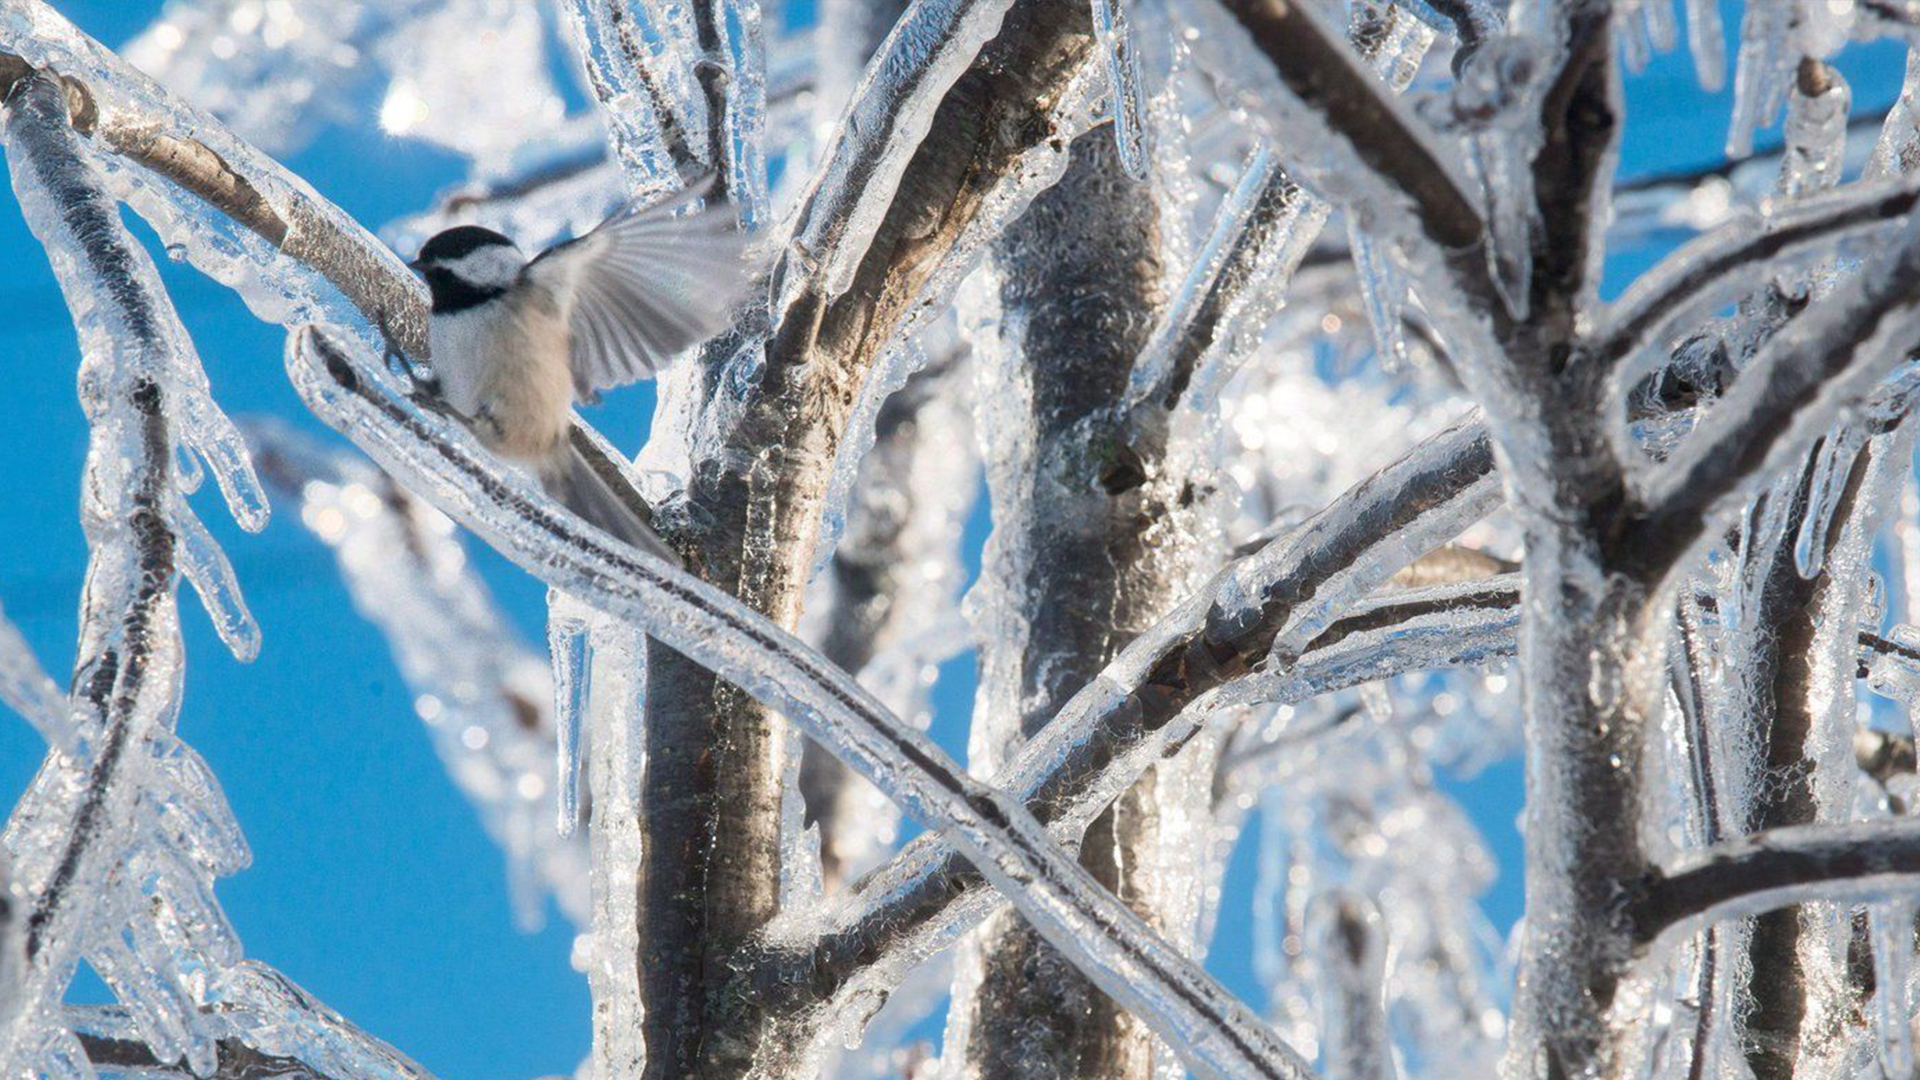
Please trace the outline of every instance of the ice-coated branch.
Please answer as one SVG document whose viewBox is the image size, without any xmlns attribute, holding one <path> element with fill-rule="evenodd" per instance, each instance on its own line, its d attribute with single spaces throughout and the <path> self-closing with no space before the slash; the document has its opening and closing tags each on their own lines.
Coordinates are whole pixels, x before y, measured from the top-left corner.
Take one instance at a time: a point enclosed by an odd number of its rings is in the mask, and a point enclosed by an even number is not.
<svg viewBox="0 0 1920 1080">
<path fill-rule="evenodd" d="M 1202 1076 L 1308 1078 L 1311 1070 L 1245 1007 L 1096 883 L 1016 800 L 968 776 L 923 734 L 899 722 L 849 676 L 738 600 L 647 555 L 633 551 L 582 524 L 523 479 L 500 470 L 463 428 L 419 410 L 389 388 L 364 380 L 334 342 L 307 328 L 289 338 L 289 373 L 308 406 L 395 474 L 545 582 L 631 624 L 716 672 L 794 720 L 920 819 L 936 825 L 1045 935 L 1108 993 L 1138 1012 Z"/>
<path fill-rule="evenodd" d="M 1860 902 L 1911 891 L 1920 875 L 1920 820 L 1894 820 L 1784 827 L 1693 852 L 1643 882 L 1631 908 L 1636 939 L 1643 948 L 1670 931 L 1696 920 L 1720 921 L 1816 900 Z"/>
<path fill-rule="evenodd" d="M 210 1070 L 159 1054 L 134 1035 L 134 1026 L 125 1009 L 115 1006 L 67 1006 L 62 1014 L 76 1036 L 86 1062 L 102 1073 L 207 1080 L 434 1080 L 431 1074 L 376 1040 L 343 1027 L 320 1035 L 306 1052 L 262 1049 L 231 1033 L 216 1040 Z M 279 1025 L 282 1033 L 300 1030 L 302 1017 L 277 1015 L 269 1022 Z M 298 1001 L 328 1020 L 339 1021 L 323 1006 L 296 990 Z M 250 1008 L 242 1004 L 235 1014 L 244 1017 Z M 283 986 L 291 986 L 276 975 L 272 976 Z"/>
<path fill-rule="evenodd" d="M 1641 487 L 1642 521 L 1633 533 L 1632 550 L 1620 552 L 1624 565 L 1631 565 L 1650 580 L 1661 578 L 1680 562 L 1706 530 L 1749 492 L 1754 484 L 1809 447 L 1842 410 L 1864 399 L 1893 367 L 1920 346 L 1920 303 L 1906 286 L 1920 270 L 1920 232 L 1910 218 L 1896 246 L 1873 257 L 1856 278 L 1857 285 L 1815 302 L 1784 328 L 1767 345 L 1671 455 L 1648 472 Z"/>
<path fill-rule="evenodd" d="M 1423 233 L 1442 250 L 1462 252 L 1478 246 L 1484 226 L 1479 209 L 1421 125 L 1363 65 L 1337 32 L 1308 5 L 1286 0 L 1219 0 L 1273 67 L 1284 89 L 1343 141 L 1381 186 L 1399 191 L 1412 203 Z"/>
<path fill-rule="evenodd" d="M 662 180 L 675 171 L 684 181 L 715 165 L 706 157 L 709 111 L 695 108 L 694 92 L 673 46 L 687 35 L 685 8 L 653 9 L 621 0 L 570 0 L 563 8 L 587 74 L 589 86 L 605 117 L 613 152 L 634 185 Z M 667 26 L 638 25 L 645 11 L 664 15 Z"/>
<path fill-rule="evenodd" d="M 1203 699 L 1270 663 L 1269 654 L 1284 628 L 1312 626 L 1455 534 L 1499 504 L 1500 491 L 1484 426 L 1466 420 L 1436 435 L 1343 495 L 1313 519 L 1230 568 L 1139 636 L 1061 710 L 996 778 L 996 786 L 1019 797 L 1061 837 L 1078 837 L 1098 813 L 1154 763 L 1191 741 L 1208 718 Z M 908 967 L 989 913 L 993 906 L 976 873 L 941 839 L 926 835 L 862 882 L 824 925 L 774 926 L 747 956 L 735 998 L 743 1003 L 734 1022 L 769 1025 L 767 1040 L 783 1053 L 803 1053 L 833 1010 L 818 1006 L 888 992 Z"/>
<path fill-rule="evenodd" d="M 217 1043 L 217 1062 L 211 1075 L 198 1080 L 339 1080 L 307 1066 L 296 1058 L 262 1054 L 238 1040 L 222 1040 Z M 88 1062 L 97 1070 L 134 1073 L 144 1076 L 178 1077 L 185 1080 L 196 1075 L 186 1063 L 163 1061 L 143 1042 L 81 1032 L 77 1036 Z"/>
<path fill-rule="evenodd" d="M 173 440 L 165 391 L 172 366 L 164 295 L 153 292 L 152 269 L 121 223 L 97 171 L 68 126 L 68 90 L 50 76 L 33 72 L 9 86 L 3 110 L 8 161 L 27 221 L 49 253 L 82 339 L 81 400 L 92 426 L 82 504 L 90 551 L 72 703 L 85 747 L 75 756 L 51 752 L 8 825 L 8 840 L 23 856 L 13 867 L 24 932 L 19 956 L 0 992 L 0 1072 L 28 1072 L 61 1041 L 54 1010 L 87 940 L 86 926 L 130 837 L 148 738 L 166 732 L 174 718 L 181 653 L 174 588 L 178 538 L 171 524 L 176 498 L 171 475 Z"/>
<path fill-rule="evenodd" d="M 1419 265 L 1435 264 L 1462 302 L 1497 329 L 1507 315 L 1491 279 L 1483 240 L 1487 222 L 1427 127 L 1372 74 L 1314 6 L 1289 0 L 1216 0 L 1231 19 L 1209 19 L 1207 2 L 1193 11 L 1207 23 L 1202 31 L 1242 32 L 1268 64 L 1279 85 L 1264 86 L 1249 106 L 1258 115 L 1268 116 L 1272 130 L 1294 144 L 1319 150 L 1289 159 L 1317 189 L 1340 198 L 1371 235 L 1410 239 L 1426 248 L 1403 252 Z"/>
<path fill-rule="evenodd" d="M 1687 244 L 1640 277 L 1608 310 L 1590 348 L 1597 362 L 1615 371 L 1616 387 L 1630 386 L 1646 367 L 1627 363 L 1635 356 L 1644 354 L 1677 328 L 1692 324 L 1732 297 L 1751 290 L 1786 261 L 1818 253 L 1855 236 L 1901 225 L 1920 200 L 1920 183 L 1906 182 L 1856 185 L 1790 203 L 1757 223 L 1745 214 Z"/>
<path fill-rule="evenodd" d="M 1281 296 L 1324 226 L 1332 207 L 1303 189 L 1281 165 L 1273 147 L 1262 140 L 1247 159 L 1239 182 L 1217 210 L 1212 228 L 1138 360 L 1131 399 L 1160 401 L 1168 408 L 1187 394 L 1207 354 L 1234 333 L 1238 324 L 1268 314 L 1267 307 Z M 1395 93 L 1404 91 L 1416 73 L 1432 38 L 1397 6 L 1377 10 L 1355 7 L 1348 32 L 1359 51 Z"/>
<path fill-rule="evenodd" d="M 997 32 L 1014 0 L 918 0 L 900 17 L 854 93 L 837 136 L 806 197 L 791 243 L 800 263 L 820 278 L 818 288 L 830 297 L 851 289 L 856 268 L 866 255 L 908 167 L 937 114 L 938 106 Z"/>
<path fill-rule="evenodd" d="M 994 242 L 988 262 L 960 300 L 961 317 L 974 339 L 981 386 L 1000 388 L 980 394 L 978 424 L 994 518 L 979 581 L 971 591 L 980 673 L 970 744 L 970 766 L 988 774 L 1112 659 L 1132 634 L 1152 624 L 1216 559 L 1194 491 L 1212 484 L 1205 463 L 1187 456 L 1179 434 L 1135 432 L 1123 407 L 1135 359 L 1165 304 L 1161 214 L 1149 187 L 1127 176 L 1125 136 L 1094 129 L 1070 144 L 1068 169 Z M 1067 969 L 1048 943 L 1011 912 L 979 930 L 952 994 L 950 1038 L 944 1053 L 966 1073 L 988 1076 L 1013 1048 L 1026 1046 L 1032 1069 L 1065 1077 L 1133 1076 L 1153 1072 L 1154 1042 L 1142 1025 Z M 1164 763 L 1119 797 L 1091 826 L 1079 852 L 1082 866 L 1171 939 L 1185 944 L 1190 927 L 1173 915 L 1188 859 L 1163 849 L 1158 827 L 1209 787 L 1204 754 L 1177 764 Z M 1034 970 L 1059 971 L 1054 978 L 1034 979 Z"/>
</svg>

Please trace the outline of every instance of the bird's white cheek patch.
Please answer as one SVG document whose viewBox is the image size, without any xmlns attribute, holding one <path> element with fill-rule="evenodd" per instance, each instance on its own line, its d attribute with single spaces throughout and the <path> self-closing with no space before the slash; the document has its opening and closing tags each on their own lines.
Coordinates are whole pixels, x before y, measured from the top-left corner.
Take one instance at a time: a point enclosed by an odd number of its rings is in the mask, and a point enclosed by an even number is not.
<svg viewBox="0 0 1920 1080">
<path fill-rule="evenodd" d="M 480 248 L 446 264 L 448 269 L 458 277 L 477 286 L 506 287 L 514 284 L 525 261 L 518 249 L 510 246 L 497 245 Z"/>
</svg>

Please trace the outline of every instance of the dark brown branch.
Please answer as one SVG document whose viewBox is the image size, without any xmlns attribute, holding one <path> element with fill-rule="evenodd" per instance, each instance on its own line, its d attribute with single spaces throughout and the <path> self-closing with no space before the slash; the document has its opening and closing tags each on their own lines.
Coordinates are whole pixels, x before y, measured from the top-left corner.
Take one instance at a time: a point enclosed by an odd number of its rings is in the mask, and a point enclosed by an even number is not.
<svg viewBox="0 0 1920 1080">
<path fill-rule="evenodd" d="M 1740 218 L 1687 244 L 1642 277 L 1613 308 L 1602 331 L 1589 347 L 1596 362 L 1610 369 L 1701 312 L 1701 307 L 1726 300 L 1728 290 L 1752 287 L 1746 272 L 1832 244 L 1845 236 L 1898 222 L 1920 205 L 1920 184 L 1855 186 L 1797 203 L 1763 220 L 1757 232 L 1751 219 Z"/>
<path fill-rule="evenodd" d="M 1816 899 L 1862 901 L 1913 888 L 1920 873 L 1920 820 L 1895 819 L 1847 824 L 1824 824 L 1781 828 L 1707 849 L 1641 884 L 1631 908 L 1636 942 L 1644 949 L 1668 930 L 1694 919 L 1718 920 L 1763 912 Z"/>
<path fill-rule="evenodd" d="M 1328 24 L 1295 0 L 1220 0 L 1268 59 L 1288 92 L 1322 116 L 1330 128 L 1347 139 L 1365 167 L 1403 192 L 1412 202 L 1427 236 L 1443 251 L 1463 252 L 1480 246 L 1485 226 L 1476 202 L 1455 182 L 1452 172 L 1433 151 L 1431 136 L 1417 128 L 1408 113 L 1391 98 Z"/>
<path fill-rule="evenodd" d="M 217 1063 L 211 1076 L 201 1080 L 342 1080 L 319 1070 L 296 1058 L 265 1054 L 237 1040 L 223 1039 L 216 1043 Z M 144 1075 L 166 1075 L 188 1080 L 195 1075 L 184 1061 L 168 1062 L 159 1060 L 145 1043 L 82 1032 L 77 1035 L 90 1063 L 99 1071 L 136 1071 Z"/>
</svg>

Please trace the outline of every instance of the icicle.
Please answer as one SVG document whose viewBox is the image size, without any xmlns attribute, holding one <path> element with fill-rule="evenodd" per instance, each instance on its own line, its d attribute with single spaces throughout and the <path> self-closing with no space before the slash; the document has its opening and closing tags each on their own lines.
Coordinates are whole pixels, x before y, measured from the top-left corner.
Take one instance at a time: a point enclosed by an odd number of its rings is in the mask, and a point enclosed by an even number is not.
<svg viewBox="0 0 1920 1080">
<path fill-rule="evenodd" d="M 590 674 L 593 658 L 585 611 L 560 592 L 549 590 L 548 649 L 553 672 L 558 831 L 563 838 L 573 836 L 578 818 L 578 789 L 581 766 L 581 733 L 590 695 Z"/>
<path fill-rule="evenodd" d="M 1725 47 L 1719 9 L 1719 0 L 1686 0 L 1686 11 L 1688 42 L 1700 88 L 1709 92 L 1717 92 L 1725 85 L 1726 73 Z"/>
<path fill-rule="evenodd" d="M 1391 370 L 1399 370 L 1407 361 L 1405 326 L 1406 311 L 1410 299 L 1408 282 L 1391 256 L 1384 251 L 1381 244 L 1367 236 L 1356 223 L 1349 221 L 1349 240 L 1355 268 L 1379 359 Z"/>
<path fill-rule="evenodd" d="M 642 758 L 640 711 L 645 683 L 647 642 L 638 632 L 609 618 L 593 616 L 592 675 L 593 700 L 587 715 L 587 771 L 592 793 L 589 829 L 591 852 L 592 932 L 583 953 L 593 1001 L 592 1062 L 595 1076 L 640 1077 L 645 1063 L 641 1016 L 639 913 L 635 884 L 641 862 L 640 793 Z"/>
<path fill-rule="evenodd" d="M 1817 59 L 1802 60 L 1789 96 L 1784 132 L 1786 147 L 1777 190 L 1787 198 L 1797 198 L 1833 188 L 1839 181 L 1846 145 L 1851 96 L 1848 84 L 1838 70 Z"/>
<path fill-rule="evenodd" d="M 1735 75 L 1735 97 L 1726 145 L 1727 157 L 1743 159 L 1752 153 L 1754 131 L 1768 125 L 1777 113 L 1786 89 L 1785 76 L 1789 61 L 1783 60 L 1782 53 L 1789 45 L 1788 21 L 1793 9 L 1785 1 L 1747 3 L 1742 19 Z M 1696 0 L 1696 8 L 1710 4 L 1715 0 Z"/>
<path fill-rule="evenodd" d="M 41 665 L 27 642 L 12 622 L 0 613 L 0 700 L 35 727 L 48 744 L 65 749 L 70 747 L 72 738 L 67 699 Z"/>
<path fill-rule="evenodd" d="M 1796 568 L 1803 578 L 1811 579 L 1819 576 L 1823 570 L 1829 532 L 1846 489 L 1846 480 L 1861 449 L 1861 443 L 1850 431 L 1850 425 L 1836 425 L 1835 431 L 1841 433 L 1824 439 L 1816 452 L 1808 493 L 1806 511 L 1795 539 L 1794 556 Z"/>
<path fill-rule="evenodd" d="M 1645 7 L 1649 4 L 1657 8 L 1663 0 L 1622 0 L 1615 13 L 1615 21 L 1625 63 L 1629 72 L 1635 74 L 1642 72 L 1651 56 L 1653 48 L 1645 18 Z"/>
<path fill-rule="evenodd" d="M 1920 49 L 1909 46 L 1902 87 L 1898 98 L 1887 114 L 1871 157 L 1862 174 L 1863 179 L 1886 179 L 1910 174 L 1920 169 Z"/>
<path fill-rule="evenodd" d="M 183 499 L 176 498 L 169 518 L 178 536 L 177 558 L 182 572 L 194 589 L 222 641 L 236 659 L 247 663 L 257 658 L 261 647 L 261 632 L 242 595 L 237 577 L 224 552 Z"/>
<path fill-rule="evenodd" d="M 1127 10 L 1130 0 L 1091 0 L 1095 35 L 1103 55 L 1109 88 L 1110 111 L 1120 162 L 1128 175 L 1142 182 L 1148 178 L 1151 153 L 1146 125 L 1147 115 L 1143 100 L 1138 52 Z"/>
<path fill-rule="evenodd" d="M 767 48 L 760 0 L 727 0 L 722 9 L 722 31 L 730 65 L 724 132 L 727 138 L 730 200 L 738 207 L 744 227 L 756 230 L 768 224 L 768 175 L 765 130 L 767 123 Z"/>
<path fill-rule="evenodd" d="M 1452 111 L 1466 124 L 1469 161 L 1478 175 L 1487 212 L 1488 257 L 1493 282 L 1510 310 L 1521 320 L 1527 315 L 1532 267 L 1531 239 L 1535 209 L 1532 164 L 1541 137 L 1529 105 L 1542 90 L 1534 84 L 1544 58 L 1541 45 L 1528 35 L 1514 34 L 1497 38 L 1475 51 L 1453 90 Z"/>
<path fill-rule="evenodd" d="M 1868 912 L 1872 937 L 1879 1060 L 1884 1077 L 1888 1080 L 1910 1080 L 1914 1073 L 1914 1055 L 1911 1029 L 1913 1014 L 1910 984 L 1913 968 L 1916 905 L 1909 900 L 1893 900 L 1869 906 Z"/>
<path fill-rule="evenodd" d="M 1675 0 L 1644 0 L 1642 17 L 1650 44 L 1655 51 L 1666 52 L 1674 48 L 1678 40 L 1678 35 L 1673 4 Z"/>
</svg>

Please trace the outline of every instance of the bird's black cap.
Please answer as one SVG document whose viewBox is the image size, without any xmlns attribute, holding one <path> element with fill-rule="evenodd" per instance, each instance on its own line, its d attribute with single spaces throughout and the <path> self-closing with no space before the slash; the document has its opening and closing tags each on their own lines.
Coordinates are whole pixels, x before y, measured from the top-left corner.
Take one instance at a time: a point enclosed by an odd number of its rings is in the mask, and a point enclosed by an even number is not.
<svg viewBox="0 0 1920 1080">
<path fill-rule="evenodd" d="M 476 225 L 463 225 L 440 232 L 428 240 L 421 248 L 416 259 L 418 263 L 446 262 L 455 260 L 482 248 L 492 246 L 512 246 L 512 241 L 500 233 Z"/>
</svg>

